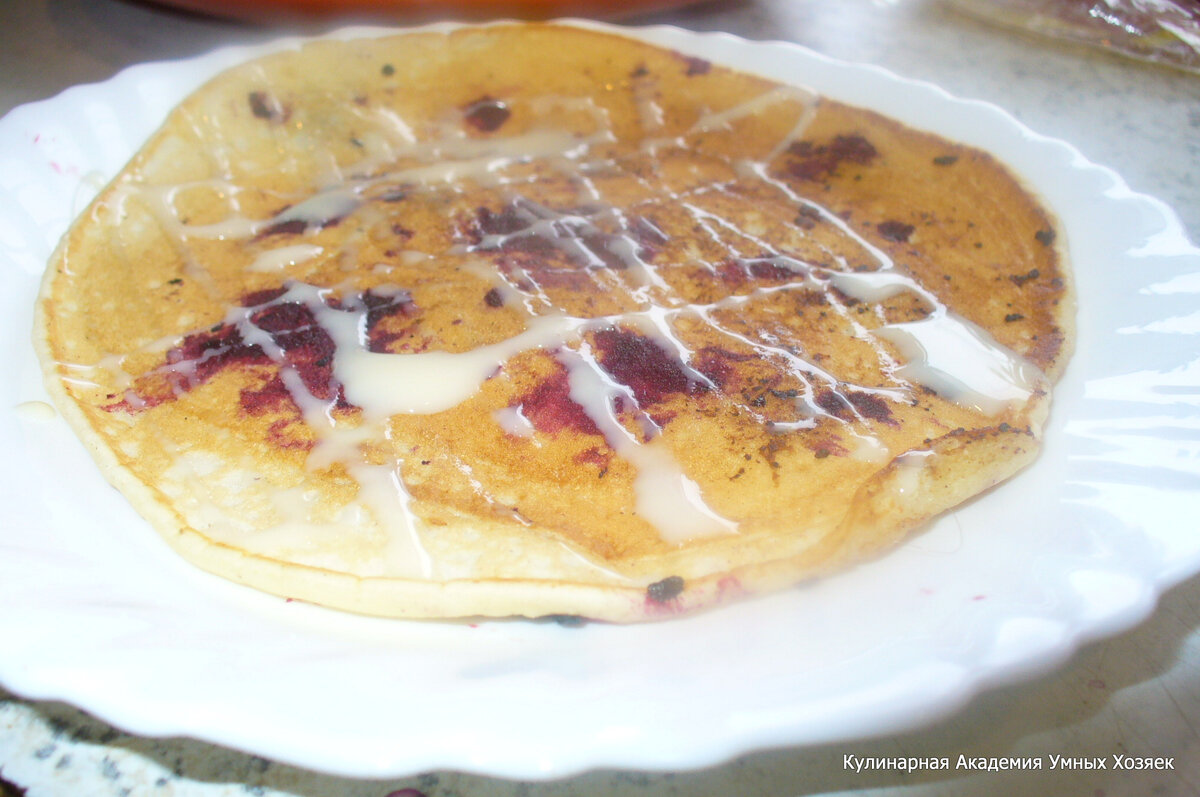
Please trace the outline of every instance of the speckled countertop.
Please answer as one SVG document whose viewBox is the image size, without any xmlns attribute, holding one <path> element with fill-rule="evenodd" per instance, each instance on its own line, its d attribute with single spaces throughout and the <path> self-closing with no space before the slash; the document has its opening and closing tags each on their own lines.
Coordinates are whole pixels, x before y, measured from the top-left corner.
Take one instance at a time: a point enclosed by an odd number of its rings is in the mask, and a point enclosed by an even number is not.
<svg viewBox="0 0 1200 797">
<path fill-rule="evenodd" d="M 957 714 L 930 727 L 884 739 L 757 753 L 706 771 L 663 774 L 597 771 L 562 781 L 523 783 L 448 772 L 427 773 L 394 781 L 358 781 L 323 775 L 189 740 L 140 738 L 120 732 L 64 704 L 26 701 L 0 688 L 0 795 L 261 795 L 397 797 L 514 797 L 518 795 L 798 795 L 830 792 L 872 795 L 1082 794 L 1087 795 L 1200 795 L 1200 577 L 1170 590 L 1149 620 L 1119 637 L 1091 644 L 1058 670 L 1036 680 L 987 692 Z M 909 77 L 931 80 L 956 95 L 992 101 L 1040 133 L 1068 140 L 1093 161 L 1116 169 L 1135 190 L 1163 199 L 1176 210 L 1193 241 L 1200 240 L 1200 77 L 1081 48 L 1002 32 L 930 0 L 747 0 L 698 4 L 685 10 L 629 19 L 631 23 L 670 23 L 697 30 L 723 30 L 750 38 L 792 40 L 838 58 L 881 65 Z M 222 44 L 258 41 L 277 33 L 117 0 L 25 0 L 0 4 L 0 113 L 78 83 L 100 81 L 130 63 L 200 54 Z M 1063 772 L 847 771 L 844 756 L 1041 756 L 1053 754 L 1079 757 L 1128 755 L 1172 758 L 1174 769 L 1148 772 L 1077 770 Z M 0 655 L 19 655 L 1 641 Z"/>
</svg>

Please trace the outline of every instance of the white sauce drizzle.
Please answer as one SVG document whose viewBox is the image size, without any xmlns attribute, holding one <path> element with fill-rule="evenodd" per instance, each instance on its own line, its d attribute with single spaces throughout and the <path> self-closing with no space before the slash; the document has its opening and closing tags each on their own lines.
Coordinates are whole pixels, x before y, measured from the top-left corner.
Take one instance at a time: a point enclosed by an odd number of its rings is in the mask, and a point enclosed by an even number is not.
<svg viewBox="0 0 1200 797">
<path fill-rule="evenodd" d="M 53 420 L 57 417 L 57 413 L 53 406 L 45 402 L 37 400 L 32 400 L 19 403 L 16 405 L 15 410 L 18 417 L 25 421 L 40 422 L 45 422 Z"/>
<path fill-rule="evenodd" d="M 266 272 L 281 271 L 289 267 L 299 265 L 319 256 L 325 251 L 322 247 L 310 244 L 296 244 L 266 251 L 261 254 L 247 267 L 249 271 Z"/>
<path fill-rule="evenodd" d="M 644 441 L 641 434 L 631 432 L 621 423 L 614 409 L 616 397 L 633 400 L 628 388 L 612 380 L 584 345 L 578 352 L 560 353 L 559 360 L 567 366 L 570 398 L 579 405 L 598 427 L 613 450 L 636 467 L 635 488 L 637 514 L 655 527 L 665 541 L 677 543 L 691 539 L 736 532 L 736 524 L 718 515 L 705 504 L 698 485 L 683 473 L 678 463 L 659 438 L 657 426 L 652 426 L 654 437 Z"/>
<path fill-rule="evenodd" d="M 894 343 L 907 362 L 894 371 L 896 375 L 925 386 L 956 403 L 991 416 L 997 415 L 1009 406 L 1028 401 L 1039 383 L 1044 379 L 1039 370 L 1000 345 L 978 326 L 949 312 L 942 311 L 920 321 L 887 325 L 875 333 Z"/>
<path fill-rule="evenodd" d="M 536 431 L 534 425 L 524 413 L 522 404 L 498 409 L 491 414 L 497 423 L 506 433 L 515 437 L 528 438 L 532 440 L 535 445 L 540 445 L 535 436 Z"/>
<path fill-rule="evenodd" d="M 852 449 L 850 455 L 856 460 L 875 463 L 882 463 L 888 461 L 890 453 L 887 447 L 876 437 L 869 435 L 855 435 Z"/>
<path fill-rule="evenodd" d="M 334 375 L 343 386 L 348 400 L 362 408 L 365 417 L 376 421 L 400 414 L 428 414 L 451 409 L 474 395 L 485 380 L 497 371 L 504 362 L 517 354 L 532 348 L 549 348 L 561 344 L 567 334 L 579 325 L 579 320 L 553 316 L 535 318 L 526 332 L 502 342 L 460 353 L 438 351 L 396 355 L 368 351 L 361 336 L 361 317 L 326 308 L 317 311 L 319 323 L 329 331 L 338 349 L 334 362 Z"/>
<path fill-rule="evenodd" d="M 908 451 L 897 457 L 895 461 L 895 479 L 894 483 L 896 491 L 902 495 L 910 496 L 916 493 L 919 488 L 922 474 L 933 460 L 934 452 L 930 451 Z"/>
<path fill-rule="evenodd" d="M 321 227 L 332 221 L 340 219 L 351 214 L 363 203 L 355 186 L 341 187 L 315 194 L 309 198 L 284 210 L 271 219 L 266 228 L 300 221 L 308 229 Z"/>
</svg>

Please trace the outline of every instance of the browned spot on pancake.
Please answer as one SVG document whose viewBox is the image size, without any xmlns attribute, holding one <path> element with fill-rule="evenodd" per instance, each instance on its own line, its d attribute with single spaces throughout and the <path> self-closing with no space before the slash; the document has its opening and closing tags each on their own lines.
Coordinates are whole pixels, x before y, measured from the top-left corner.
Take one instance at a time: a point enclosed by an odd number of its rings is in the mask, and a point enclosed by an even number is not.
<svg viewBox="0 0 1200 797">
<path fill-rule="evenodd" d="M 772 477 L 777 478 L 777 469 L 781 466 L 778 457 L 781 452 L 791 451 L 791 442 L 788 436 L 781 434 L 771 434 L 767 439 L 766 443 L 759 447 L 758 452 L 772 469 Z"/>
<path fill-rule="evenodd" d="M 697 352 L 694 362 L 695 369 L 722 390 L 726 390 L 738 375 L 737 364 L 742 363 L 755 359 L 752 355 L 739 353 L 715 347 L 707 347 Z"/>
<path fill-rule="evenodd" d="M 788 173 L 792 176 L 803 180 L 818 181 L 834 175 L 843 161 L 863 165 L 871 163 L 878 155 L 877 150 L 866 138 L 858 134 L 837 135 L 830 143 L 818 145 L 808 140 L 795 141 L 788 149 L 788 153 L 796 158 L 788 165 Z"/>
<path fill-rule="evenodd" d="M 613 453 L 610 449 L 597 447 L 595 446 L 584 450 L 575 455 L 573 459 L 576 463 L 596 466 L 599 470 L 599 475 L 604 477 L 611 462 Z"/>
<path fill-rule="evenodd" d="M 797 303 L 807 307 L 823 307 L 829 305 L 829 297 L 824 291 L 818 290 L 810 290 L 797 293 L 795 297 Z"/>
<path fill-rule="evenodd" d="M 831 456 L 845 457 L 849 452 L 843 444 L 840 437 L 830 432 L 818 432 L 807 435 L 802 438 L 805 445 L 812 451 L 815 458 L 822 459 Z"/>
<path fill-rule="evenodd" d="M 767 396 L 771 387 L 778 383 L 779 377 L 778 376 L 763 383 L 757 384 L 742 391 L 741 396 L 748 406 L 755 407 L 761 407 L 765 405 Z"/>
<path fill-rule="evenodd" d="M 907 242 L 913 233 L 915 229 L 913 225 L 893 220 L 890 220 L 879 223 L 876 228 L 881 236 L 888 240 L 898 242 Z"/>
<path fill-rule="evenodd" d="M 1035 337 L 1028 356 L 1033 362 L 1047 362 L 1060 353 L 1064 346 L 1065 336 L 1061 328 L 1055 326 L 1048 331 L 1040 334 Z"/>
<path fill-rule="evenodd" d="M 1019 287 L 1023 287 L 1028 282 L 1037 279 L 1040 275 L 1039 269 L 1035 268 L 1023 274 L 1014 274 L 1009 276 L 1009 280 Z"/>
</svg>

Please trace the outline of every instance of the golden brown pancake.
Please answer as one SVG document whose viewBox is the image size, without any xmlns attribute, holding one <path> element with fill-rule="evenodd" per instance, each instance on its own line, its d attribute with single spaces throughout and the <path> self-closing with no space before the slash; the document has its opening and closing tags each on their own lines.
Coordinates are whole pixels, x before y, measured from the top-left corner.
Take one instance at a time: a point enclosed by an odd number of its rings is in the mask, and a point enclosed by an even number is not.
<svg viewBox="0 0 1200 797">
<path fill-rule="evenodd" d="M 48 270 L 39 309 L 38 341 L 51 390 L 106 474 L 180 553 L 206 570 L 278 595 L 375 615 L 414 617 L 574 615 L 617 621 L 661 618 L 802 581 L 892 546 L 914 528 L 1016 472 L 1036 456 L 1051 389 L 1071 344 L 1070 282 L 1049 212 L 993 157 L 861 109 L 614 34 L 528 23 L 307 44 L 227 71 L 188 97 L 68 233 Z"/>
</svg>

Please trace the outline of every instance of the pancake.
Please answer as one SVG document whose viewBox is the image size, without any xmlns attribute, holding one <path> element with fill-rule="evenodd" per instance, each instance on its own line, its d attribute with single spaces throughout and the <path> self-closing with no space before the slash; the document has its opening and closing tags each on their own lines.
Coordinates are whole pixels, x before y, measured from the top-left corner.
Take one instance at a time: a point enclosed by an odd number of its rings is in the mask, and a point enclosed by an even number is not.
<svg viewBox="0 0 1200 797">
<path fill-rule="evenodd" d="M 924 523 L 1014 474 L 1037 455 L 1052 388 L 1072 345 L 1072 303 L 1066 258 L 1051 213 L 992 155 L 815 94 L 621 36 L 564 25 L 515 24 L 310 43 L 223 72 L 186 99 L 72 227 L 46 270 L 35 335 L 50 391 L 107 476 L 179 553 L 205 570 L 280 596 L 367 614 L 399 617 L 574 616 L 619 622 L 662 619 L 827 574 L 888 549 Z"/>
</svg>

